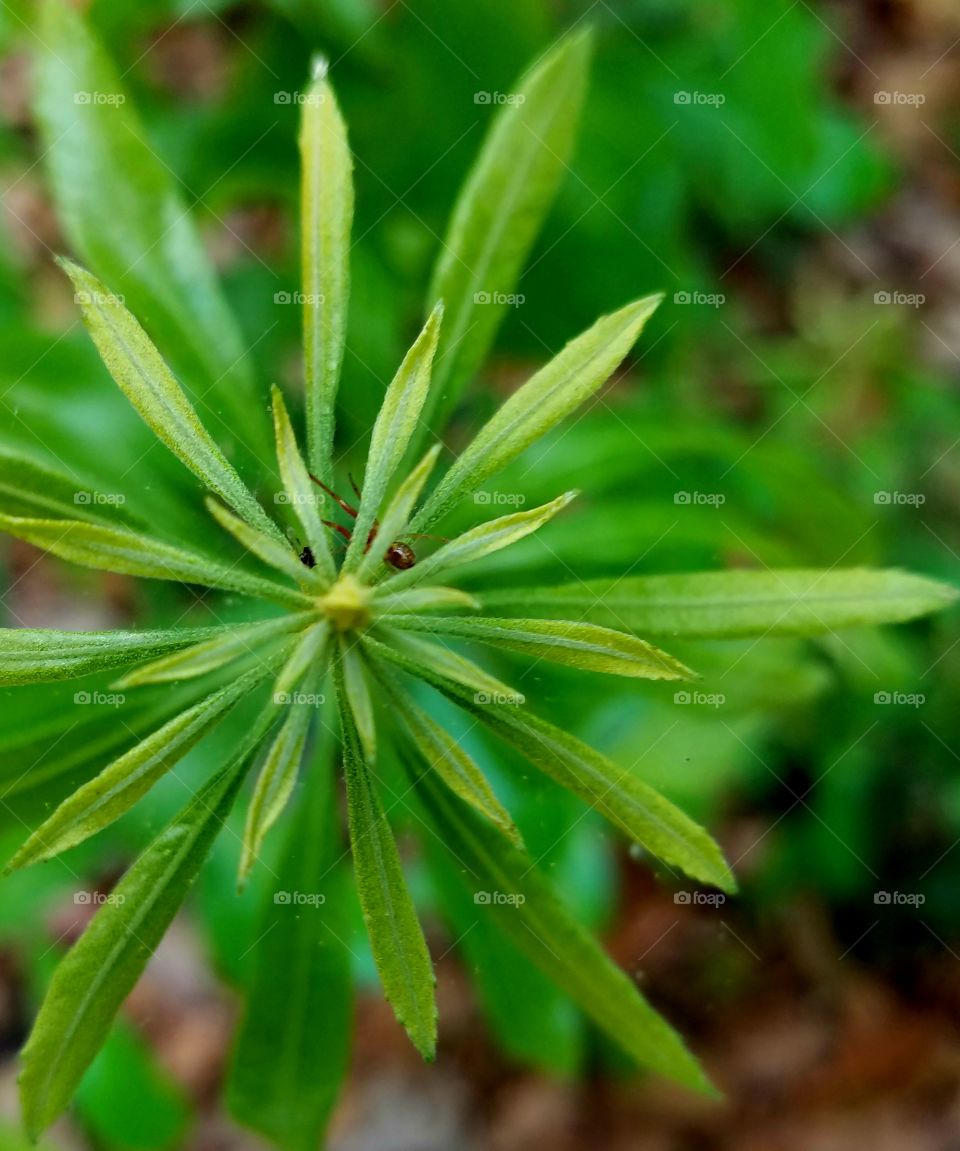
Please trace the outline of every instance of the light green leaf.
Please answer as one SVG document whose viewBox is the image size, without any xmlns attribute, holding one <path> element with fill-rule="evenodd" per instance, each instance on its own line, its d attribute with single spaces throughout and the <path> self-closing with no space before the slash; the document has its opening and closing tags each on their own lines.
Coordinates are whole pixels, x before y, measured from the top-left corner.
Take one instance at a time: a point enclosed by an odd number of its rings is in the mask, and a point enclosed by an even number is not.
<svg viewBox="0 0 960 1151">
<path fill-rule="evenodd" d="M 373 428 L 364 476 L 363 493 L 356 522 L 343 564 L 343 571 L 355 571 L 361 564 L 370 532 L 373 528 L 388 487 L 406 452 L 418 423 L 430 384 L 431 368 L 437 345 L 443 312 L 442 303 L 437 303 L 423 329 L 407 354 L 387 390 Z M 391 541 L 378 533 L 377 538 L 388 545 Z"/>
<path fill-rule="evenodd" d="M 133 670 L 116 683 L 116 689 L 166 682 L 179 682 L 207 674 L 242 656 L 262 652 L 264 646 L 272 641 L 304 627 L 311 618 L 310 613 L 296 613 L 247 625 L 239 625 L 213 629 L 204 629 L 200 634 L 217 633 L 210 638 Z"/>
<path fill-rule="evenodd" d="M 674 575 L 593 580 L 551 588 L 494 591 L 483 595 L 484 606 L 509 611 L 575 614 L 595 623 L 650 634 L 679 637 L 716 638 L 776 635 L 812 636 L 842 628 L 870 626 L 909 620 L 947 607 L 958 599 L 957 589 L 937 581 L 893 569 L 785 570 L 736 570 Z"/>
<path fill-rule="evenodd" d="M 328 738 L 305 774 L 303 792 L 257 924 L 253 977 L 246 998 L 246 1010 L 239 1032 L 228 1085 L 229 1107 L 234 1116 L 285 1151 L 316 1151 L 322 1136 L 347 1067 L 351 1033 L 353 989 L 350 954 L 344 941 L 349 932 L 349 875 L 336 862 L 341 853 L 338 830 L 332 743 Z M 278 897 L 295 892 L 316 897 L 314 904 L 298 905 Z"/>
<path fill-rule="evenodd" d="M 315 700 L 304 698 L 293 702 L 272 741 L 260 770 L 247 815 L 239 874 L 239 885 L 245 884 L 254 865 L 258 859 L 267 833 L 282 813 L 294 789 L 311 721 L 316 709 Z M 314 675 L 308 678 L 316 697 L 318 677 Z"/>
<path fill-rule="evenodd" d="M 296 647 L 281 670 L 274 686 L 274 702 L 281 705 L 290 702 L 285 697 L 290 695 L 307 673 L 311 670 L 320 675 L 327 667 L 328 653 L 329 626 L 326 620 L 321 620 L 302 634 Z"/>
<path fill-rule="evenodd" d="M 488 351 L 508 306 L 504 298 L 513 293 L 526 259 L 566 169 L 572 149 L 585 88 L 591 36 L 589 31 L 579 30 L 559 42 L 511 90 L 523 97 L 499 107 L 481 150 L 463 186 L 439 252 L 428 294 L 428 306 L 443 298 L 448 309 L 426 420 L 439 430 Z"/>
<path fill-rule="evenodd" d="M 373 764 L 376 759 L 376 728 L 372 700 L 363 661 L 355 638 L 345 636 L 341 636 L 339 646 L 345 699 L 350 708 L 364 755 L 368 764 Z"/>
<path fill-rule="evenodd" d="M 148 318 L 152 338 L 170 354 L 205 416 L 217 420 L 217 437 L 245 453 L 251 465 L 270 444 L 248 350 L 224 297 L 176 176 L 159 157 L 114 67 L 75 6 L 58 0 L 45 0 L 36 38 L 35 104 L 45 162 L 60 222 L 75 251 L 115 292 L 122 293 L 131 312 Z"/>
<path fill-rule="evenodd" d="M 93 779 L 71 794 L 40 827 L 35 830 L 6 866 L 4 873 L 53 857 L 98 833 L 123 815 L 165 774 L 169 771 L 248 693 L 269 674 L 272 664 L 266 663 L 262 668 L 249 672 L 170 720 L 106 767 Z"/>
<path fill-rule="evenodd" d="M 552 620 L 445 617 L 427 617 L 416 615 L 397 615 L 389 617 L 391 626 L 470 640 L 528 655 L 537 660 L 547 660 L 587 670 L 637 678 L 674 680 L 693 678 L 693 673 L 670 655 L 634 636 L 588 623 Z"/>
<path fill-rule="evenodd" d="M 299 585 L 321 591 L 326 586 L 320 575 L 301 562 L 297 551 L 281 536 L 279 540 L 273 535 L 267 535 L 235 516 L 208 496 L 204 503 L 213 518 L 245 548 L 264 563 L 276 569 Z"/>
<path fill-rule="evenodd" d="M 443 444 L 437 443 L 431 447 L 398 489 L 383 515 L 378 532 L 378 539 L 387 544 L 391 543 L 403 534 L 424 485 L 431 474 Z M 376 573 L 385 574 L 390 570 L 384 562 L 382 551 L 378 548 L 370 548 L 365 553 L 357 572 L 358 580 L 367 581 Z"/>
<path fill-rule="evenodd" d="M 182 810 L 133 865 L 56 970 L 23 1053 L 20 1085 L 23 1120 L 29 1134 L 34 1138 L 64 1110 L 87 1067 L 105 1039 L 118 1008 L 134 986 L 177 911 L 230 810 L 245 775 L 249 759 L 269 725 L 270 715 L 260 720 L 231 760 Z"/>
<path fill-rule="evenodd" d="M 434 770 L 449 788 L 478 811 L 505 835 L 516 843 L 522 845 L 520 834 L 509 814 L 497 798 L 483 772 L 454 738 L 417 705 L 410 694 L 400 687 L 388 668 L 378 667 L 377 672 L 411 737 L 420 756 L 430 769 Z"/>
<path fill-rule="evenodd" d="M 313 600 L 302 592 L 244 572 L 235 567 L 228 568 L 205 556 L 147 537 L 124 528 L 64 520 L 29 519 L 0 514 L 0 529 L 66 560 L 86 567 L 127 575 L 197 584 L 266 599 L 295 608 L 313 607 Z"/>
<path fill-rule="evenodd" d="M 407 613 L 431 611 L 440 611 L 453 608 L 479 609 L 480 603 L 474 596 L 457 588 L 438 586 L 430 586 L 422 588 L 411 588 L 388 595 L 389 587 L 381 594 L 376 595 L 372 602 L 372 609 L 374 616 L 391 618 L 396 613 Z"/>
<path fill-rule="evenodd" d="M 173 629 L 156 631 L 126 631 L 80 632 L 20 628 L 0 630 L 0 685 L 7 686 L 71 679 L 146 659 L 202 641 L 216 643 L 210 636 L 223 636 L 226 629 L 214 628 Z"/>
<path fill-rule="evenodd" d="M 450 510 L 465 494 L 476 491 L 480 485 L 569 415 L 604 384 L 630 350 L 663 296 L 654 295 L 645 297 L 598 321 L 589 329 L 571 342 L 506 401 L 455 461 L 411 524 L 411 531 L 423 531 Z"/>
<path fill-rule="evenodd" d="M 537 530 L 565 508 L 577 495 L 577 491 L 571 491 L 538 508 L 513 513 L 480 524 L 438 548 L 435 552 L 423 559 L 414 567 L 393 576 L 383 584 L 383 596 L 395 594 L 399 590 L 423 581 L 441 571 L 475 561 L 511 545 Z"/>
<path fill-rule="evenodd" d="M 424 937 L 403 875 L 396 844 L 363 756 L 350 705 L 346 703 L 341 671 L 337 683 L 339 697 L 350 832 L 356 885 L 373 954 L 386 997 L 419 1053 L 428 1060 L 435 1058 L 437 1013 L 434 995 L 435 977 Z"/>
<path fill-rule="evenodd" d="M 159 439 L 187 468 L 250 524 L 283 540 L 281 531 L 266 514 L 201 422 L 190 400 L 139 323 L 118 298 L 86 270 L 67 260 L 58 260 L 74 284 L 87 327 L 110 374 L 138 413 Z"/>
<path fill-rule="evenodd" d="M 520 695 L 507 685 L 487 672 L 480 666 L 443 644 L 421 640 L 404 631 L 390 631 L 385 626 L 377 629 L 374 638 L 383 638 L 413 661 L 427 669 L 472 689 L 476 692 L 483 692 L 494 696 L 503 695 L 515 698 Z"/>
<path fill-rule="evenodd" d="M 395 650 L 368 638 L 367 642 L 376 657 L 388 659 L 432 685 L 521 752 L 531 763 L 588 803 L 654 855 L 693 878 L 730 891 L 735 889 L 735 880 L 719 848 L 708 833 L 667 800 L 635 777 L 630 769 L 624 769 L 578 739 L 512 703 L 477 693 L 413 664 Z"/>
<path fill-rule="evenodd" d="M 272 390 L 273 412 L 277 457 L 286 497 L 293 506 L 305 534 L 305 543 L 312 549 L 317 565 L 317 572 L 326 586 L 335 578 L 336 572 L 329 541 L 330 533 L 322 523 L 318 507 L 319 488 L 312 481 L 299 449 L 280 389 L 274 385 Z"/>
<path fill-rule="evenodd" d="M 652 1009 L 627 976 L 608 957 L 593 937 L 570 915 L 546 878 L 538 871 L 533 860 L 521 849 L 506 842 L 483 820 L 426 772 L 413 780 L 431 826 L 450 853 L 450 866 L 467 870 L 474 885 L 475 918 L 490 921 L 579 1004 L 581 1008 L 641 1066 L 698 1091 L 717 1094 L 679 1036 L 661 1016 Z"/>
<path fill-rule="evenodd" d="M 332 88 L 326 79 L 326 65 L 321 61 L 303 104 L 299 141 L 301 160 L 302 269 L 304 289 L 304 334 L 308 448 L 312 469 L 328 484 L 332 484 L 335 403 L 346 338 L 349 285 L 349 257 L 353 207 L 352 161 L 345 128 Z"/>
</svg>

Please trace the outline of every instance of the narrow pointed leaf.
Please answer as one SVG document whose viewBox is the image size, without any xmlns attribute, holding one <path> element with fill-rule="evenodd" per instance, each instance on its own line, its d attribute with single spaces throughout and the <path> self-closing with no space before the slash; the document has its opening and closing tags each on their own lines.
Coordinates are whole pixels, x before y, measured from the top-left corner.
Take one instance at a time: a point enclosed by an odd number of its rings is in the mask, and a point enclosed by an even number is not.
<svg viewBox="0 0 960 1151">
<path fill-rule="evenodd" d="M 303 593 L 270 580 L 250 575 L 234 567 L 228 568 L 209 558 L 123 528 L 92 524 L 79 521 L 34 519 L 7 516 L 0 513 L 0 529 L 66 560 L 86 567 L 127 575 L 197 584 L 266 599 L 297 608 L 313 607 L 313 600 Z"/>
<path fill-rule="evenodd" d="M 269 674 L 270 665 L 239 677 L 233 684 L 214 693 L 172 719 L 110 764 L 93 779 L 69 796 L 30 837 L 5 867 L 5 873 L 53 857 L 94 835 L 124 814 L 164 775 L 169 771 L 248 693 Z"/>
<path fill-rule="evenodd" d="M 279 571 L 296 583 L 321 590 L 325 587 L 319 575 L 302 563 L 297 552 L 288 541 L 270 534 L 266 534 L 234 515 L 214 500 L 208 498 L 205 502 L 207 509 L 216 521 L 250 552 L 263 562 Z"/>
<path fill-rule="evenodd" d="M 390 625 L 403 629 L 457 637 L 515 651 L 538 660 L 547 660 L 585 670 L 638 678 L 675 680 L 693 678 L 693 673 L 675 658 L 633 635 L 579 621 L 447 617 L 399 616 L 390 617 Z"/>
<path fill-rule="evenodd" d="M 432 446 L 398 489 L 383 515 L 378 533 L 378 539 L 387 545 L 401 536 L 408 524 L 417 500 L 434 467 L 442 445 L 438 443 Z M 364 555 L 357 573 L 359 579 L 364 582 L 376 573 L 386 574 L 389 569 L 385 563 L 380 548 L 370 548 Z"/>
<path fill-rule="evenodd" d="M 81 937 L 57 968 L 22 1056 L 20 1083 L 22 1113 L 28 1133 L 34 1138 L 65 1109 L 81 1077 L 105 1039 L 119 1007 L 134 986 L 185 897 L 216 836 L 227 817 L 242 782 L 252 753 L 269 726 L 262 719 L 226 767 L 207 783 L 142 854 L 112 893 L 114 899 L 101 907 Z"/>
<path fill-rule="evenodd" d="M 126 631 L 80 632 L 25 628 L 21 629 L 0 629 L 0 685 L 7 686 L 71 679 L 151 658 L 201 642 L 216 642 L 228 630 L 217 628 L 191 628 L 154 631 Z"/>
<path fill-rule="evenodd" d="M 476 918 L 488 919 L 579 1004 L 581 1008 L 641 1066 L 700 1092 L 717 1094 L 678 1034 L 646 1001 L 628 977 L 608 957 L 593 937 L 570 915 L 552 887 L 523 849 L 505 842 L 488 824 L 442 787 L 429 773 L 417 773 L 414 782 L 427 816 L 440 841 L 450 850 L 450 867 L 467 868 L 474 890 Z"/>
<path fill-rule="evenodd" d="M 330 531 L 322 524 L 318 506 L 322 491 L 312 480 L 299 449 L 280 389 L 274 385 L 272 392 L 274 425 L 278 463 L 287 499 L 292 505 L 305 533 L 305 544 L 311 547 L 317 564 L 317 571 L 326 585 L 335 578 L 336 572 L 330 545 Z"/>
<path fill-rule="evenodd" d="M 392 620 L 393 614 L 414 613 L 429 611 L 443 611 L 451 608 L 478 609 L 481 604 L 474 596 L 457 588 L 438 586 L 418 587 L 399 591 L 395 594 L 380 594 L 373 600 L 373 610 L 376 616 L 382 616 Z"/>
<path fill-rule="evenodd" d="M 510 514 L 481 524 L 443 545 L 433 553 L 423 559 L 415 566 L 394 576 L 384 584 L 384 596 L 425 580 L 446 569 L 476 561 L 516 542 L 537 530 L 567 506 L 579 493 L 571 491 L 540 507 Z"/>
<path fill-rule="evenodd" d="M 302 265 L 304 300 L 304 336 L 308 447 L 312 470 L 330 485 L 332 481 L 335 401 L 345 346 L 349 289 L 349 255 L 353 208 L 352 160 L 342 118 L 324 66 L 321 62 L 303 105 L 299 140 L 301 160 Z"/>
<path fill-rule="evenodd" d="M 22 454 L 0 448 L 0 505 L 7 514 L 26 516 L 57 516 L 102 521 L 98 507 L 88 502 L 96 486 L 76 476 L 72 478 Z M 136 521 L 121 502 L 109 506 L 110 519 L 132 523 Z"/>
<path fill-rule="evenodd" d="M 509 814 L 497 798 L 489 782 L 477 765 L 454 738 L 415 703 L 409 693 L 405 691 L 387 673 L 383 680 L 388 692 L 422 759 L 443 781 L 454 792 L 478 811 L 514 843 L 522 844 L 520 834 Z"/>
<path fill-rule="evenodd" d="M 162 657 L 134 670 L 119 680 L 115 686 L 119 689 L 164 682 L 179 682 L 207 674 L 242 656 L 262 653 L 263 646 L 305 626 L 311 617 L 308 613 L 296 613 L 252 624 L 232 626 L 220 629 L 201 629 L 208 634 L 215 631 L 216 635 L 170 655 Z"/>
<path fill-rule="evenodd" d="M 443 643 L 427 641 L 402 630 L 390 630 L 383 626 L 377 630 L 376 637 L 386 640 L 413 662 L 434 673 L 446 677 L 475 691 L 493 696 L 508 696 L 514 699 L 520 698 L 520 694 L 473 662 Z"/>
<path fill-rule="evenodd" d="M 110 374 L 141 417 L 165 446 L 195 475 L 249 523 L 282 539 L 279 529 L 268 517 L 203 425 L 192 403 L 139 323 L 118 298 L 86 270 L 68 260 L 59 260 L 74 284 L 87 327 Z"/>
<path fill-rule="evenodd" d="M 59 221 L 71 244 L 96 275 L 124 297 L 132 313 L 148 318 L 151 335 L 174 359 L 175 366 L 221 441 L 245 453 L 250 464 L 269 447 L 269 436 L 247 347 L 223 294 L 177 176 L 159 157 L 116 70 L 77 7 L 62 0 L 44 0 L 33 47 L 37 49 L 33 89 L 43 155 Z M 92 99 L 94 94 L 109 95 L 113 100 Z"/>
<path fill-rule="evenodd" d="M 302 794 L 257 925 L 253 975 L 246 997 L 246 1011 L 240 1027 L 227 1090 L 231 1113 L 242 1123 L 259 1132 L 284 1151 L 317 1151 L 347 1068 L 351 1032 L 353 988 L 350 953 L 345 942 L 349 932 L 349 874 L 336 863 L 341 854 L 336 807 L 332 741 L 328 739 L 306 773 Z M 288 898 L 294 892 L 315 897 L 312 903 L 297 906 Z"/>
<path fill-rule="evenodd" d="M 813 636 L 848 627 L 863 627 L 909 620 L 944 608 L 957 601 L 957 588 L 931 579 L 893 569 L 785 570 L 739 570 L 595 580 L 549 588 L 493 591 L 482 596 L 485 606 L 511 611 L 575 614 L 594 623 L 648 634 L 695 638 L 724 638 L 772 635 Z"/>
<path fill-rule="evenodd" d="M 281 705 L 290 701 L 286 698 L 309 672 L 320 675 L 325 671 L 329 660 L 329 624 L 323 619 L 304 632 L 280 672 L 274 685 L 274 702 Z"/>
<path fill-rule="evenodd" d="M 501 106 L 461 192 L 439 252 L 427 298 L 429 306 L 443 298 L 449 308 L 428 409 L 424 418 L 439 430 L 488 351 L 508 306 L 507 297 L 514 292 L 524 263 L 567 168 L 585 90 L 591 33 L 580 30 L 560 41 L 512 90 L 522 97 Z"/>
<path fill-rule="evenodd" d="M 507 400 L 456 460 L 412 523 L 411 531 L 425 530 L 459 502 L 570 414 L 603 385 L 628 353 L 662 297 L 656 295 L 643 298 L 599 320 L 589 329 L 571 342 Z"/>
<path fill-rule="evenodd" d="M 637 779 L 631 770 L 619 766 L 572 735 L 510 703 L 501 703 L 495 698 L 481 698 L 467 689 L 417 666 L 407 665 L 407 670 L 431 684 L 524 755 L 536 767 L 587 802 L 655 856 L 693 878 L 728 891 L 735 890 L 735 880 L 719 848 L 709 834 L 664 797 Z M 405 656 L 370 638 L 367 642 L 377 656 L 405 666 Z"/>
<path fill-rule="evenodd" d="M 239 873 L 240 885 L 245 883 L 260 854 L 266 834 L 282 813 L 295 787 L 311 720 L 316 710 L 313 700 L 302 699 L 293 702 L 274 737 L 261 767 L 248 810 Z M 317 679 L 314 675 L 311 680 L 315 688 Z"/>
<path fill-rule="evenodd" d="M 343 566 L 344 571 L 355 571 L 362 561 L 370 532 L 373 527 L 389 485 L 406 452 L 417 426 L 430 384 L 431 368 L 438 341 L 443 311 L 442 304 L 437 303 L 419 336 L 407 354 L 387 390 L 373 429 L 364 476 L 363 493 L 356 522 Z M 376 547 L 382 542 L 385 548 L 391 541 L 378 533 Z"/>
<path fill-rule="evenodd" d="M 437 1016 L 434 992 L 435 978 L 427 947 L 403 873 L 393 835 L 363 756 L 350 708 L 341 702 L 341 722 L 351 844 L 356 885 L 374 958 L 385 994 L 412 1042 L 424 1058 L 431 1061 L 435 1057 Z M 343 700 L 342 675 L 337 690 Z"/>
<path fill-rule="evenodd" d="M 363 661 L 355 639 L 342 637 L 340 641 L 340 653 L 344 693 L 346 701 L 350 708 L 362 750 L 368 763 L 373 764 L 376 759 L 376 730 L 372 700 Z"/>
</svg>

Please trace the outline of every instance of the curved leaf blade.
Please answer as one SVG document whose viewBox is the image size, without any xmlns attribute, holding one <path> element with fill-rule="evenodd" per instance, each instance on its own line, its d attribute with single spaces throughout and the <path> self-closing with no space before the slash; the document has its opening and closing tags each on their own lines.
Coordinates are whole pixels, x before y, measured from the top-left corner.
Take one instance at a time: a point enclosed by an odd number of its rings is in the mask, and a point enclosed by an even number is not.
<svg viewBox="0 0 960 1151">
<path fill-rule="evenodd" d="M 9 686 L 51 682 L 70 679 L 152 658 L 202 642 L 213 643 L 228 629 L 214 628 L 194 628 L 142 631 L 75 632 L 59 630 L 22 628 L 18 629 L 0 629 L 0 685 Z"/>
<path fill-rule="evenodd" d="M 86 270 L 68 260 L 57 261 L 73 282 L 88 330 L 111 376 L 137 412 L 158 438 L 185 466 L 250 524 L 283 540 L 282 533 L 264 511 L 203 425 L 192 403 L 139 323 L 114 294 Z"/>
<path fill-rule="evenodd" d="M 139 577 L 183 582 L 232 591 L 302 609 L 314 606 L 312 598 L 299 591 L 221 564 L 209 558 L 122 528 L 76 521 L 31 519 L 0 514 L 0 529 L 73 563 L 98 570 Z"/>
<path fill-rule="evenodd" d="M 514 896 L 513 900 L 491 901 L 475 907 L 477 918 L 488 919 L 582 1007 L 638 1064 L 699 1092 L 717 1094 L 678 1034 L 647 1002 L 621 969 L 614 964 L 591 935 L 570 915 L 546 878 L 542 876 L 527 853 L 505 841 L 459 799 L 445 791 L 427 772 L 413 780 L 426 815 L 441 841 L 451 851 L 451 866 L 466 867 L 478 893 Z"/>
<path fill-rule="evenodd" d="M 353 208 L 352 160 L 345 127 L 331 86 L 326 77 L 326 63 L 321 63 L 303 104 L 299 142 L 301 161 L 302 270 L 304 289 L 304 338 L 308 449 L 312 469 L 328 484 L 332 484 L 335 404 L 346 338 L 349 287 L 349 255 Z"/>
<path fill-rule="evenodd" d="M 113 900 L 103 905 L 78 941 L 58 966 L 22 1055 L 20 1086 L 23 1119 L 28 1132 L 35 1139 L 66 1107 L 78 1083 L 106 1037 L 116 1012 L 135 984 L 186 895 L 237 795 L 252 753 L 269 725 L 261 721 L 224 769 L 206 784 L 136 861 L 113 892 Z"/>
<path fill-rule="evenodd" d="M 569 415 L 605 383 L 633 346 L 648 319 L 663 298 L 652 294 L 598 320 L 590 329 L 567 344 L 563 350 L 512 395 L 499 409 L 455 461 L 411 524 L 411 531 L 422 531 L 446 514 L 464 495 L 474 490 Z"/>
<path fill-rule="evenodd" d="M 555 781 L 583 799 L 634 840 L 642 844 L 651 854 L 695 879 L 732 892 L 737 884 L 721 851 L 709 834 L 669 801 L 633 775 L 575 737 L 516 706 L 483 696 L 411 663 L 399 653 L 369 638 L 376 655 L 391 661 L 418 676 L 466 710 Z"/>
<path fill-rule="evenodd" d="M 429 305 L 442 298 L 448 306 L 448 320 L 441 340 L 438 363 L 425 420 L 439 430 L 488 351 L 507 309 L 501 298 L 513 292 L 535 238 L 550 207 L 572 151 L 585 90 L 591 42 L 590 30 L 579 30 L 560 41 L 511 89 L 524 97 L 499 108 L 483 146 L 463 186 L 439 252 L 427 297 Z"/>
<path fill-rule="evenodd" d="M 154 149 L 115 68 L 79 11 L 61 0 L 45 0 L 41 7 L 37 36 L 35 106 L 58 217 L 73 247 L 99 277 L 125 296 L 132 312 L 150 318 L 151 334 L 174 357 L 179 374 L 192 386 L 192 397 L 214 419 L 224 412 L 221 440 L 247 452 L 250 464 L 268 448 L 268 434 L 251 365 L 238 325 L 225 299 L 191 213 L 173 174 Z M 113 95 L 114 101 L 82 100 L 95 92 Z"/>
<path fill-rule="evenodd" d="M 957 600 L 958 589 L 938 581 L 894 569 L 862 569 L 828 570 L 785 569 L 779 570 L 740 570 L 585 581 L 553 588 L 492 591 L 481 596 L 485 606 L 511 611 L 576 614 L 596 624 L 627 629 L 646 634 L 715 639 L 757 636 L 815 636 L 837 629 L 903 622 L 946 608 Z"/>
<path fill-rule="evenodd" d="M 354 571 L 360 566 L 367 548 L 368 537 L 374 526 L 389 485 L 406 452 L 417 427 L 430 384 L 431 370 L 443 316 L 443 304 L 437 303 L 424 327 L 405 357 L 387 390 L 373 428 L 364 476 L 363 491 L 357 518 L 343 564 L 343 571 Z M 392 541 L 378 532 L 376 538 L 386 544 Z"/>
<path fill-rule="evenodd" d="M 345 700 L 341 673 L 337 674 L 351 844 L 357 889 L 373 953 L 386 997 L 417 1050 L 430 1062 L 435 1056 L 437 1014 L 434 993 L 435 978 L 427 946 L 403 874 L 396 844 L 362 752 L 351 709 Z"/>
</svg>

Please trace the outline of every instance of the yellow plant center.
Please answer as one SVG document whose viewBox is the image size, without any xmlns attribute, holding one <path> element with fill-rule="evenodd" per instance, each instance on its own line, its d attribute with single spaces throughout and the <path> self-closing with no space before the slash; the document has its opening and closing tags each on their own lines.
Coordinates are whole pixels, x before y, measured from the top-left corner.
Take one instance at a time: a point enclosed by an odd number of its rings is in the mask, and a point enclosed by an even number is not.
<svg viewBox="0 0 960 1151">
<path fill-rule="evenodd" d="M 318 604 L 334 628 L 341 631 L 363 629 L 370 623 L 370 604 L 372 597 L 372 590 L 362 584 L 351 574 L 343 574 L 324 596 L 319 598 Z"/>
</svg>

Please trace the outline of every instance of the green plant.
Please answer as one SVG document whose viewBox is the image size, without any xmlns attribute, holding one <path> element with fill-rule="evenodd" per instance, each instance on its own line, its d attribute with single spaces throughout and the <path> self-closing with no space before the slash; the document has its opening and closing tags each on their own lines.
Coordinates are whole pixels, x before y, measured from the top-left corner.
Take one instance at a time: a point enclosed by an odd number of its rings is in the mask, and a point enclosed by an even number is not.
<svg viewBox="0 0 960 1151">
<path fill-rule="evenodd" d="M 508 296 L 558 181 L 583 83 L 588 39 L 581 35 L 563 41 L 522 83 L 526 100 L 503 109 L 461 196 L 432 285 L 429 317 L 386 392 L 372 432 L 353 534 L 338 564 L 310 472 L 334 484 L 335 407 L 345 338 L 352 190 L 347 137 L 326 77 L 318 74 L 304 103 L 302 128 L 306 456 L 302 455 L 281 392 L 272 390 L 276 474 L 247 392 L 221 388 L 250 437 L 241 450 L 245 482 L 197 414 L 205 389 L 194 380 L 196 407 L 124 303 L 87 270 L 64 261 L 92 336 L 113 378 L 159 441 L 199 480 L 222 536 L 212 551 L 191 518 L 165 525 L 169 540 L 136 518 L 68 514 L 70 480 L 34 468 L 15 475 L 21 514 L 0 514 L 3 529 L 74 563 L 133 576 L 174 581 L 267 602 L 283 612 L 240 624 L 104 633 L 10 630 L 0 633 L 0 684 L 12 686 L 91 677 L 135 665 L 113 688 L 148 695 L 147 733 L 69 796 L 30 836 L 9 867 L 50 859 L 111 824 L 234 710 L 250 720 L 224 765 L 133 865 L 55 975 L 25 1054 L 21 1083 L 26 1124 L 36 1134 L 63 1109 L 195 877 L 254 764 L 260 769 L 249 806 L 239 878 L 244 883 L 294 792 L 302 761 L 309 763 L 263 916 L 267 922 L 229 1087 L 234 1114 L 285 1147 L 311 1147 L 325 1124 L 346 1059 L 350 969 L 313 917 L 288 914 L 278 892 L 344 891 L 334 799 L 336 764 L 342 759 L 356 887 L 384 991 L 418 1050 L 432 1059 L 437 1041 L 432 968 L 383 803 L 411 801 L 423 826 L 443 845 L 481 910 L 641 1065 L 703 1090 L 710 1084 L 682 1042 L 564 908 L 480 769 L 435 717 L 415 681 L 446 697 L 552 778 L 591 804 L 650 855 L 698 880 L 732 891 L 735 881 L 709 835 L 632 774 L 527 709 L 521 694 L 436 639 L 449 636 L 595 672 L 650 679 L 687 680 L 688 668 L 634 633 L 682 638 L 804 635 L 916 617 L 951 602 L 953 592 L 935 582 L 895 572 L 769 571 L 646 577 L 469 594 L 446 583 L 448 572 L 520 541 L 561 513 L 575 493 L 479 524 L 428 552 L 408 571 L 384 563 L 385 545 L 433 527 L 601 388 L 632 347 L 659 300 L 648 296 L 598 321 L 512 395 L 427 492 L 440 448 L 419 442 L 454 403 L 493 340 L 503 307 L 476 304 L 477 293 Z M 185 346 L 176 337 L 193 319 L 192 304 L 169 293 L 160 268 L 143 290 L 163 303 L 161 331 L 214 389 L 218 382 L 203 317 Z M 98 268 L 118 257 L 103 233 L 89 252 Z M 54 3 L 49 19 L 81 39 L 81 24 Z M 291 543 L 284 514 L 292 508 L 309 554 Z M 272 489 L 279 524 L 257 499 Z M 58 518 L 35 514 L 52 503 Z"/>
</svg>

